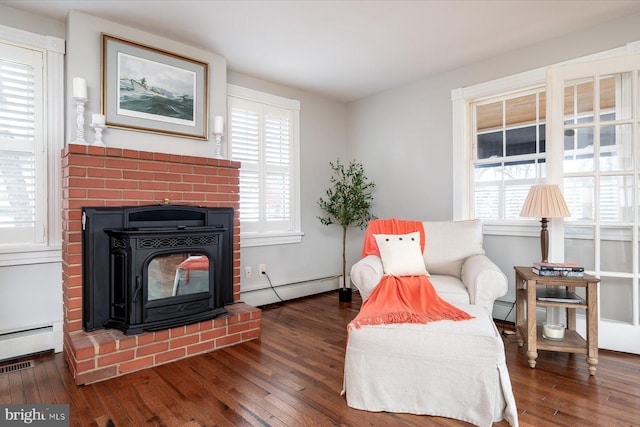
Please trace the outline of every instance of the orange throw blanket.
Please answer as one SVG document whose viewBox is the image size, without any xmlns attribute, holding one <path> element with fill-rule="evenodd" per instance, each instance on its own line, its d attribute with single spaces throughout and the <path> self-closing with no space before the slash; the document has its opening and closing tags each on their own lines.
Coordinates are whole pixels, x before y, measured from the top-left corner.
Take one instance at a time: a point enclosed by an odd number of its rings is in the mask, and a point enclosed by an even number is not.
<svg viewBox="0 0 640 427">
<path fill-rule="evenodd" d="M 420 232 L 420 243 L 421 251 L 424 252 L 425 245 L 426 241 L 424 228 L 422 222 L 418 221 L 401 220 L 392 217 L 391 219 L 375 220 L 370 221 L 365 232 L 362 254 L 362 259 L 368 255 L 375 255 L 380 257 L 380 253 L 373 234 L 406 234 L 418 231 Z"/>
<path fill-rule="evenodd" d="M 440 320 L 466 320 L 474 317 L 447 302 L 438 296 L 432 284 L 427 276 L 395 276 L 385 275 L 366 301 L 362 305 L 359 313 L 349 324 L 348 329 L 358 328 L 364 325 L 373 325 L 399 323 L 427 323 Z M 423 225 L 421 221 L 406 221 L 395 219 L 374 220 L 369 223 L 365 236 L 362 257 L 373 254 L 380 256 L 373 234 L 404 234 L 419 231 L 421 238 L 421 247 L 424 251 L 425 237 Z"/>
</svg>

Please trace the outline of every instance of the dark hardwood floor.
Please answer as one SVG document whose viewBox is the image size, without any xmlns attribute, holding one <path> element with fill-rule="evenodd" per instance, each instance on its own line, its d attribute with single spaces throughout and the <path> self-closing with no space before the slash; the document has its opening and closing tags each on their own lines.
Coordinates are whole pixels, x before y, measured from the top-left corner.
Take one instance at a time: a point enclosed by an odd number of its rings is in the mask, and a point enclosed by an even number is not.
<svg viewBox="0 0 640 427">
<path fill-rule="evenodd" d="M 77 426 L 326 426 L 464 426 L 469 424 L 451 419 L 403 414 L 372 413 L 349 408 L 341 395 L 343 367 L 347 323 L 354 317 L 360 305 L 360 298 L 355 294 L 353 303 L 339 303 L 336 291 L 264 308 L 261 339 L 86 386 L 75 386 L 61 354 L 34 355 L 35 367 L 0 375 L 0 404 L 21 403 L 65 403 L 70 405 L 70 425 Z M 589 377 L 584 355 L 540 352 L 537 369 L 528 368 L 526 355 L 512 336 L 505 336 L 505 348 L 521 426 L 640 426 L 640 357 L 601 350 L 596 377 Z M 509 426 L 504 421 L 494 426 Z"/>
</svg>

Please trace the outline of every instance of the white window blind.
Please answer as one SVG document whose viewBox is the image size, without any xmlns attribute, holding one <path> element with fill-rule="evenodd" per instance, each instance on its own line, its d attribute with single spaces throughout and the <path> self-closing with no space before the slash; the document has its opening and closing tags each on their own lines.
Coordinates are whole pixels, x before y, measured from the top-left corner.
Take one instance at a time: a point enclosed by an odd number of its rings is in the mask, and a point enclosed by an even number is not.
<svg viewBox="0 0 640 427">
<path fill-rule="evenodd" d="M 42 82 L 43 78 L 42 71 L 43 58 L 42 52 L 0 43 L 0 241 L 4 244 L 30 244 L 43 242 L 45 230 L 44 223 L 44 206 L 39 206 L 46 198 L 44 193 L 45 175 L 42 128 Z"/>
<path fill-rule="evenodd" d="M 265 116 L 265 129 L 264 150 L 266 180 L 265 203 L 265 217 L 268 222 L 281 222 L 283 226 L 290 221 L 290 193 L 291 189 L 290 174 L 290 158 L 291 152 L 290 147 L 291 143 L 290 136 L 290 121 L 289 114 L 273 114 L 276 112 L 268 112 Z"/>
<path fill-rule="evenodd" d="M 230 107 L 231 120 L 230 124 L 231 156 L 233 160 L 240 161 L 242 166 L 240 172 L 240 221 L 245 225 L 249 223 L 257 223 L 260 219 L 260 115 L 255 108 L 253 112 L 250 105 L 243 105 L 239 102 L 235 102 L 236 105 Z"/>
<path fill-rule="evenodd" d="M 298 192 L 297 149 L 297 124 L 298 110 L 295 106 L 297 101 L 291 106 L 270 102 L 281 98 L 271 96 L 261 97 L 262 93 L 246 90 L 240 90 L 241 96 L 229 96 L 228 101 L 230 154 L 232 159 L 241 162 L 240 177 L 240 205 L 239 212 L 241 227 L 241 237 L 246 244 L 249 239 L 259 237 L 261 244 L 272 243 L 287 243 L 291 240 L 265 241 L 265 237 L 273 236 L 277 240 L 290 233 L 300 235 L 299 224 Z M 258 95 L 252 99 L 248 95 Z"/>
</svg>

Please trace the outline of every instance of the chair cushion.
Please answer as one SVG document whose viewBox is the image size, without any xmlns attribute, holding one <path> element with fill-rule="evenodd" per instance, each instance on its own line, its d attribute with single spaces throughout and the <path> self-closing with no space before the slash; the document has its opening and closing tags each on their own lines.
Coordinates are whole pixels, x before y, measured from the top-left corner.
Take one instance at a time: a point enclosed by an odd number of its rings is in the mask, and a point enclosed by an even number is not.
<svg viewBox="0 0 640 427">
<path fill-rule="evenodd" d="M 468 291 L 460 279 L 452 276 L 444 275 L 437 275 L 433 274 L 429 279 L 433 285 L 434 288 L 439 297 L 452 304 L 470 304 L 470 296 Z"/>
<path fill-rule="evenodd" d="M 482 224 L 480 220 L 470 220 L 466 221 L 423 221 L 426 237 L 424 256 L 426 267 L 430 273 L 460 277 L 462 265 L 466 258 L 473 255 L 484 254 Z"/>
</svg>

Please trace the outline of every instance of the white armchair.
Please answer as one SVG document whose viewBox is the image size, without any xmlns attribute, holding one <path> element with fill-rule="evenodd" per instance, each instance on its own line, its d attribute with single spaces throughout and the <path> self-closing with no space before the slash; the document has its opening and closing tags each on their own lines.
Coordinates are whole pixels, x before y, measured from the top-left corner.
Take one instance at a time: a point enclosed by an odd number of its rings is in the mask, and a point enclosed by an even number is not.
<svg viewBox="0 0 640 427">
<path fill-rule="evenodd" d="M 503 341 L 492 319 L 492 310 L 495 299 L 507 293 L 507 278 L 491 260 L 484 255 L 482 225 L 480 221 L 466 221 L 452 222 L 423 222 L 426 241 L 423 257 L 433 286 L 440 297 L 470 315 L 471 319 L 460 321 L 430 321 L 426 323 L 388 323 L 356 325 L 350 329 L 345 358 L 344 387 L 348 406 L 362 410 L 397 412 L 440 416 L 462 420 L 478 426 L 489 426 L 504 419 L 513 427 L 518 427 L 517 409 L 506 364 Z M 366 301 L 383 276 L 383 265 L 379 256 L 369 255 L 352 266 L 351 279 Z M 376 309 L 387 300 L 378 298 Z"/>
<path fill-rule="evenodd" d="M 491 315 L 495 299 L 505 295 L 508 289 L 507 276 L 484 254 L 482 224 L 478 219 L 467 221 L 423 221 L 426 239 L 424 258 L 427 269 L 430 274 L 430 280 L 439 296 L 449 303 L 456 304 L 467 304 L 483 306 Z M 380 257 L 373 255 L 369 255 L 356 263 L 351 270 L 351 281 L 359 290 L 363 301 L 366 300 L 383 276 L 383 267 Z"/>
</svg>

